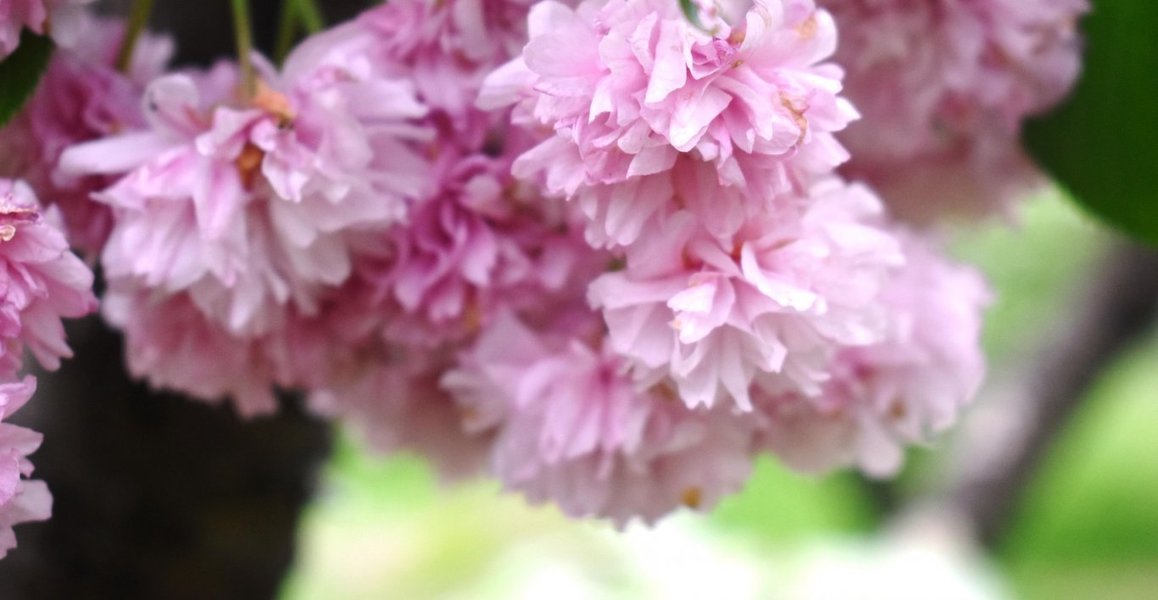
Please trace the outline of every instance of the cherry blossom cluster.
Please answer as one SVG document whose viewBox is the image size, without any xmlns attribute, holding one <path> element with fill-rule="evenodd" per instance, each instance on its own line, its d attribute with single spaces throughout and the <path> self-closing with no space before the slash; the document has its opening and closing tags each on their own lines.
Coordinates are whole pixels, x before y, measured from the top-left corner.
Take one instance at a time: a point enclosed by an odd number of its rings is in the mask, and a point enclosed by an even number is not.
<svg viewBox="0 0 1158 600">
<path fill-rule="evenodd" d="M 0 419 L 29 399 L 33 382 L 14 378 L 25 346 L 49 369 L 68 353 L 59 320 L 93 310 L 92 276 L 54 225 L 103 275 L 101 314 L 124 335 L 129 372 L 153 385 L 207 401 L 229 400 L 246 417 L 275 412 L 280 391 L 301 393 L 313 411 L 348 423 L 378 450 L 418 452 L 448 478 L 486 473 L 535 502 L 553 502 L 570 515 L 653 522 L 680 506 L 706 510 L 743 486 L 756 456 L 769 452 L 804 472 L 854 465 L 877 477 L 898 472 L 906 448 L 947 429 L 977 392 L 985 369 L 978 338 L 988 289 L 977 272 L 949 260 L 907 207 L 930 216 L 1006 201 L 990 184 L 1002 153 L 1015 152 L 1019 120 L 1059 99 L 1078 71 L 1073 22 L 1085 4 L 994 0 L 781 0 L 683 6 L 675 0 L 394 0 L 302 41 L 279 66 L 257 55 L 198 69 L 169 69 L 170 42 L 146 34 L 118 66 L 123 26 L 80 14 L 83 35 L 56 56 L 27 108 L 0 132 L 1 250 L 7 269 L 0 361 L 7 369 Z M 7 524 L 46 514 L 44 485 L 24 480 L 36 434 L 0 423 L 0 492 L 0 549 Z M 12 49 L 21 26 L 41 32 L 48 14 L 76 3 L 0 2 L 0 49 Z M 922 185 L 899 184 L 914 163 L 946 165 L 957 159 L 963 199 Z"/>
<path fill-rule="evenodd" d="M 93 274 L 79 258 L 71 253 L 55 212 L 43 210 L 30 187 L 21 181 L 0 178 L 0 282 L 3 292 L 0 298 L 0 558 L 16 545 L 12 526 L 23 522 L 47 519 L 51 510 L 51 497 L 44 482 L 27 479 L 34 469 L 26 456 L 40 447 L 41 434 L 9 422 L 11 415 L 27 403 L 36 389 L 36 377 L 19 375 L 25 352 L 31 353 L 45 370 L 56 370 L 62 358 L 71 357 L 61 319 L 84 316 L 96 308 L 96 299 L 92 294 Z"/>
</svg>

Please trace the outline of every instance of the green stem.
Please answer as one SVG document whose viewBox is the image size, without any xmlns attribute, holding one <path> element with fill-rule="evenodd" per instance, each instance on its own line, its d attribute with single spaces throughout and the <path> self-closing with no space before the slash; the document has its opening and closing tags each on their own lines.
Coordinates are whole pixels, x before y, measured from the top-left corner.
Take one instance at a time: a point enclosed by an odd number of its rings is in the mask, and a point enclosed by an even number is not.
<svg viewBox="0 0 1158 600">
<path fill-rule="evenodd" d="M 311 34 L 317 33 L 325 27 L 324 16 L 314 0 L 283 0 L 275 47 L 275 56 L 277 63 L 281 64 L 289 53 L 295 40 L 299 25 L 307 32 Z"/>
<path fill-rule="evenodd" d="M 153 9 L 154 0 L 135 0 L 131 10 L 125 33 L 116 60 L 116 69 L 125 74 L 130 68 L 135 47 L 146 26 Z"/>
<path fill-rule="evenodd" d="M 277 32 L 274 55 L 277 64 L 281 65 L 287 56 L 293 44 L 297 30 L 298 20 L 294 0 L 284 0 L 281 5 L 279 26 Z"/>
<path fill-rule="evenodd" d="M 313 34 L 320 32 L 325 26 L 325 18 L 316 1 L 317 0 L 289 0 L 290 4 L 294 6 L 302 24 L 308 33 Z"/>
<path fill-rule="evenodd" d="M 231 0 L 237 52 L 242 81 L 242 91 L 246 98 L 251 98 L 257 93 L 257 81 L 251 55 L 253 47 L 251 26 L 248 0 Z"/>
</svg>

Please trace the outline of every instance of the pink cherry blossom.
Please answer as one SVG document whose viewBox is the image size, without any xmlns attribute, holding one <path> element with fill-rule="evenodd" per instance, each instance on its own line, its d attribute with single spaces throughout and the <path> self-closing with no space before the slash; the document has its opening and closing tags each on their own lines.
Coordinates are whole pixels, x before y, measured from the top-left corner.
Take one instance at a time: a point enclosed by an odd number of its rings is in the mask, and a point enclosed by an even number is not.
<svg viewBox="0 0 1158 600">
<path fill-rule="evenodd" d="M 707 237 L 691 213 L 677 213 L 654 240 L 628 249 L 625 270 L 604 275 L 591 285 L 590 301 L 604 313 L 613 349 L 631 360 L 642 378 L 650 371 L 674 379 L 681 398 L 690 406 L 712 406 L 724 399 L 750 411 L 749 388 L 755 383 L 767 389 L 790 389 L 806 395 L 818 395 L 833 355 L 841 347 L 879 342 L 885 322 L 876 301 L 890 271 L 903 260 L 894 236 L 874 225 L 880 217 L 880 204 L 867 189 L 832 180 L 815 185 L 802 217 L 789 210 L 751 220 L 730 240 Z"/>
<path fill-rule="evenodd" d="M 509 174 L 510 157 L 489 157 L 481 152 L 460 156 L 449 150 L 438 161 L 435 180 L 441 183 L 436 195 L 421 200 L 412 209 L 408 223 L 393 228 L 382 242 L 385 247 L 376 252 L 360 247 L 354 273 L 376 291 L 371 312 L 395 315 L 385 325 L 390 339 L 411 345 L 430 346 L 464 340 L 486 325 L 502 310 L 535 311 L 555 297 L 582 297 L 585 284 L 604 268 L 610 258 L 586 245 L 577 233 L 576 219 L 564 206 L 544 201 L 532 188 L 515 182 Z"/>
<path fill-rule="evenodd" d="M 228 65 L 198 76 L 172 75 L 155 81 L 146 92 L 146 110 L 153 128 L 73 147 L 61 161 L 69 171 L 128 174 L 96 197 L 113 207 L 116 222 L 102 261 L 109 279 L 131 278 L 146 286 L 190 295 L 202 311 L 232 332 L 262 332 L 273 326 L 280 311 L 291 305 L 306 313 L 314 311 L 322 289 L 342 283 L 351 270 L 345 233 L 351 230 L 386 226 L 406 216 L 406 197 L 421 190 L 424 162 L 406 144 L 407 136 L 418 135 L 408 121 L 425 114 L 406 84 L 384 80 L 360 81 L 337 65 L 322 63 L 309 71 L 291 59 L 297 94 L 284 95 L 264 86 L 248 107 L 233 95 L 237 79 Z M 356 100 L 380 93 L 384 100 L 370 105 Z"/>
<path fill-rule="evenodd" d="M 356 27 L 374 38 L 377 59 L 413 79 L 424 102 L 451 115 L 460 115 L 471 110 L 479 86 L 487 71 L 517 55 L 526 42 L 526 18 L 533 0 L 448 0 L 441 2 L 422 0 L 396 0 L 366 11 L 358 18 Z"/>
<path fill-rule="evenodd" d="M 61 159 L 62 171 L 73 175 L 124 174 L 95 198 L 111 207 L 115 223 L 101 259 L 114 301 L 105 317 L 125 331 L 132 370 L 158 386 L 175 388 L 206 399 L 233 394 L 245 414 L 273 409 L 272 385 L 294 386 L 320 378 L 285 372 L 294 352 L 286 348 L 304 328 L 326 329 L 319 321 L 323 305 L 352 276 L 356 243 L 368 236 L 382 236 L 408 216 L 410 204 L 430 189 L 429 165 L 422 153 L 432 134 L 422 121 L 427 109 L 416 101 L 411 84 L 388 77 L 341 49 L 340 40 L 312 39 L 288 58 L 281 74 L 262 64 L 260 84 L 254 96 L 241 96 L 236 66 L 223 63 L 208 71 L 170 74 L 149 84 L 142 100 L 149 127 L 69 148 Z M 236 359 L 227 368 L 210 365 L 213 354 L 189 358 L 212 347 Z M 157 332 L 155 325 L 176 314 L 184 315 L 183 326 Z M 230 376 L 207 382 L 207 374 L 224 371 Z"/>
<path fill-rule="evenodd" d="M 0 133 L 0 175 L 26 180 L 49 206 L 59 206 L 64 217 L 69 241 L 95 260 L 113 227 L 109 207 L 91 200 L 92 193 L 113 183 L 108 177 L 70 177 L 57 172 L 57 166 L 61 153 L 71 145 L 108 136 L 123 130 L 145 126 L 140 109 L 140 98 L 145 84 L 162 73 L 172 51 L 172 42 L 166 38 L 145 35 L 138 39 L 128 73 L 124 75 L 114 67 L 124 28 L 120 22 L 83 15 L 82 24 L 86 32 L 74 48 L 57 50 L 35 93 L 21 112 Z"/>
<path fill-rule="evenodd" d="M 203 401 L 216 402 L 228 397 L 232 399 L 241 415 L 251 416 L 273 412 L 278 407 L 272 387 L 278 378 L 266 355 L 273 347 L 267 338 L 260 336 L 245 337 L 232 335 L 205 316 L 187 295 L 168 295 L 130 286 L 119 290 L 123 284 L 115 281 L 102 298 L 102 314 L 109 323 L 121 330 L 125 338 L 125 361 L 130 374 L 146 381 L 154 388 L 176 390 Z"/>
<path fill-rule="evenodd" d="M 926 442 L 955 423 L 961 409 L 974 398 L 985 372 L 984 358 L 979 341 L 982 311 L 990 297 L 983 279 L 971 269 L 949 263 L 926 242 L 904 234 L 906 263 L 885 289 L 880 300 L 887 307 L 890 320 L 887 337 L 876 345 L 844 348 L 833 362 L 832 375 L 821 395 L 812 399 L 793 394 L 763 395 L 755 401 L 763 422 L 762 445 L 777 453 L 787 464 L 804 471 L 818 471 L 854 463 L 872 476 L 891 476 L 901 468 L 905 446 Z"/>
<path fill-rule="evenodd" d="M 54 370 L 59 367 L 60 359 L 73 356 L 66 342 L 62 319 L 81 317 L 96 309 L 96 300 L 92 293 L 93 275 L 80 259 L 71 254 L 63 234 L 42 214 L 32 190 L 24 182 L 0 179 L 0 298 L 0 372 L 5 376 L 13 376 L 21 368 L 23 351 L 27 347 L 45 369 Z"/>
<path fill-rule="evenodd" d="M 865 115 L 842 136 L 854 156 L 846 174 L 871 181 L 901 216 L 923 223 L 945 214 L 975 215 L 996 212 L 1038 180 L 1029 161 L 1022 156 L 1017 141 L 1022 119 L 1047 109 L 1063 97 L 1075 81 L 1080 67 L 1080 46 L 1075 22 L 1088 8 L 1087 0 L 828 0 L 823 4 L 832 11 L 840 28 L 841 42 L 835 59 L 848 70 L 847 95 Z"/>
<path fill-rule="evenodd" d="M 43 481 L 27 479 L 34 469 L 27 457 L 40 446 L 42 435 L 31 430 L 4 422 L 30 399 L 36 388 L 36 379 L 28 375 L 23 380 L 4 383 L 0 383 L 0 558 L 4 558 L 8 551 L 16 547 L 16 538 L 12 527 L 22 523 L 45 520 L 51 515 L 52 497 Z"/>
<path fill-rule="evenodd" d="M 456 480 L 477 474 L 485 465 L 492 437 L 466 430 L 464 412 L 439 385 L 439 377 L 449 366 L 449 357 L 443 352 L 379 344 L 326 385 L 310 395 L 310 407 L 322 414 L 343 419 L 365 440 L 371 450 L 382 453 L 415 452 L 431 463 L 442 478 Z"/>
<path fill-rule="evenodd" d="M 64 42 L 71 42 L 79 32 L 80 26 L 77 21 L 81 18 L 82 6 L 93 0 L 0 0 L 0 61 L 15 50 L 19 44 L 22 29 L 26 28 L 37 34 L 48 34 L 50 22 L 52 33 Z"/>
<path fill-rule="evenodd" d="M 530 41 L 520 57 L 495 71 L 485 84 L 478 103 L 485 108 L 517 103 L 516 122 L 554 132 L 515 163 L 516 176 L 541 180 L 549 193 L 572 196 L 590 186 L 606 185 L 602 208 L 587 211 L 612 242 L 631 243 L 638 225 L 626 230 L 616 226 L 617 215 L 631 215 L 633 222 L 664 211 L 655 202 L 666 203 L 671 211 L 679 204 L 670 190 L 676 183 L 635 181 L 685 170 L 676 164 L 681 156 L 712 165 L 711 183 L 715 188 L 736 187 L 741 193 L 724 193 L 722 212 L 751 217 L 780 195 L 806 187 L 813 175 L 828 172 L 848 157 L 832 136 L 857 115 L 841 96 L 841 69 L 823 62 L 835 50 L 835 30 L 831 17 L 809 0 L 761 0 L 734 27 L 716 17 L 703 30 L 689 22 L 676 3 L 663 0 L 614 0 L 604 3 L 588 1 L 573 9 L 552 1 L 536 4 L 529 17 Z M 717 234 L 731 235 L 743 218 L 725 221 L 730 228 Z"/>
<path fill-rule="evenodd" d="M 593 348 L 576 338 L 540 336 L 509 315 L 495 324 L 462 359 L 462 365 L 443 376 L 442 383 L 464 407 L 468 428 L 495 436 L 491 468 L 507 488 L 521 492 L 532 502 L 556 502 L 568 516 L 609 518 L 621 527 L 636 517 L 650 524 L 680 506 L 708 510 L 723 496 L 740 488 L 750 472 L 751 427 L 727 412 L 690 411 L 661 388 L 640 389 L 626 373 L 622 362 L 608 349 Z"/>
</svg>

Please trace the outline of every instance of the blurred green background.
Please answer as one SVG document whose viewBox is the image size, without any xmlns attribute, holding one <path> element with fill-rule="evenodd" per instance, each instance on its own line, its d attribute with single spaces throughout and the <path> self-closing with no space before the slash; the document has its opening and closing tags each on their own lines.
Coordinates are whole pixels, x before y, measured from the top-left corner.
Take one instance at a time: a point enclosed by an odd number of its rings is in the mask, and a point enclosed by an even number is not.
<svg viewBox="0 0 1158 600">
<path fill-rule="evenodd" d="M 676 516 L 653 529 L 633 528 L 622 534 L 601 523 L 567 521 L 550 507 L 532 507 L 486 482 L 443 488 L 418 460 L 409 457 L 373 458 L 347 437 L 327 468 L 323 489 L 301 528 L 298 564 L 283 593 L 283 600 L 454 599 L 495 598 L 564 598 L 774 597 L 803 568 L 801 556 L 825 544 L 844 549 L 862 539 L 870 545 L 879 526 L 874 500 L 851 472 L 813 479 L 788 472 L 770 459 L 762 460 L 745 492 L 726 500 L 713 514 Z M 1143 599 L 1158 597 L 1158 341 L 1137 347 L 1104 374 L 1031 482 L 1005 544 L 981 568 L 982 577 L 992 576 L 1008 597 L 1031 599 Z M 1109 236 L 1064 199 L 1050 192 L 1028 203 L 1016 224 L 958 232 L 956 254 L 987 272 L 997 296 L 986 325 L 985 344 L 995 378 L 1031 358 L 1047 327 L 1065 327 L 1064 309 L 1088 278 Z M 897 484 L 902 498 L 919 496 L 938 475 L 943 443 L 911 452 L 909 465 Z"/>
</svg>

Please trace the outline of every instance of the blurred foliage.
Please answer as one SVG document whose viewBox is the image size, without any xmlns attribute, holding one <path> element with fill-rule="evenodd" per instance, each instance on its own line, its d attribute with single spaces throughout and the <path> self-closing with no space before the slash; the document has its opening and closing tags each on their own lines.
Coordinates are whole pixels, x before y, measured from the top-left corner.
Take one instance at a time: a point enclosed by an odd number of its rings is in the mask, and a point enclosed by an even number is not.
<svg viewBox="0 0 1158 600">
<path fill-rule="evenodd" d="M 1158 44 L 1152 30 L 1158 21 L 1158 3 L 1151 0 L 1094 0 L 1092 13 L 1083 22 L 1086 41 L 1083 75 L 1074 93 L 1059 110 L 1029 124 L 1026 130 L 1027 144 L 1035 158 L 1085 206 L 1108 222 L 1150 243 L 1158 244 L 1158 197 L 1152 183 L 1154 165 L 1158 164 L 1158 146 L 1153 139 L 1154 127 L 1158 122 Z"/>
<path fill-rule="evenodd" d="M 1145 599 L 1154 597 L 1158 588 L 1158 404 L 1155 392 L 1158 382 L 1158 343 L 1151 343 L 1131 354 L 1104 377 L 1037 473 L 1000 557 L 1029 598 Z"/>
<path fill-rule="evenodd" d="M 731 570 L 748 560 L 754 573 L 774 573 L 792 561 L 793 551 L 832 536 L 866 534 L 877 527 L 872 498 L 849 472 L 818 478 L 794 474 L 770 459 L 761 460 L 746 491 L 724 501 L 710 517 L 674 517 L 653 530 L 634 528 L 623 534 L 604 524 L 568 521 L 551 507 L 529 507 L 518 497 L 502 493 L 492 482 L 442 487 L 415 458 L 373 459 L 346 439 L 327 472 L 328 492 L 315 504 L 303 529 L 299 568 L 285 590 L 284 600 L 543 598 L 542 591 L 515 593 L 516 584 L 531 575 L 554 598 L 667 598 L 674 592 L 648 587 L 643 573 L 659 570 L 670 585 L 692 590 L 697 583 L 691 571 L 717 573 L 713 585 L 745 585 L 744 571 Z M 996 559 L 1018 597 L 1034 600 L 1074 599 L 1127 600 L 1151 598 L 1158 586 L 1158 402 L 1154 398 L 1158 375 L 1158 343 L 1151 343 L 1124 361 L 1102 380 L 1031 485 L 1008 542 Z M 1056 194 L 1047 194 L 1027 205 L 1018 224 L 960 231 L 954 253 L 985 270 L 996 293 L 984 336 L 995 377 L 1029 359 L 1045 328 L 1065 325 L 1061 311 L 1101 252 L 1107 235 Z M 911 452 L 911 467 L 901 480 L 901 496 L 919 494 L 939 473 L 939 446 Z M 690 529 L 692 542 L 683 545 L 673 537 Z M 712 534 L 709 541 L 695 536 L 699 529 Z M 721 587 L 712 597 L 733 598 Z"/>
</svg>

